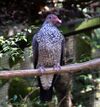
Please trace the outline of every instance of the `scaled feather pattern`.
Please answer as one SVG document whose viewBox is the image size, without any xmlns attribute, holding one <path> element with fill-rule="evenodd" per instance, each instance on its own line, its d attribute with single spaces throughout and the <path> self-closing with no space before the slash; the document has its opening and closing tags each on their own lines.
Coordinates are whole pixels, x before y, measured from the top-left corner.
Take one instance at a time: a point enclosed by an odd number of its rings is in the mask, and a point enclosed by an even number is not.
<svg viewBox="0 0 100 107">
<path fill-rule="evenodd" d="M 53 15 L 48 15 L 52 17 L 48 17 L 47 15 L 46 21 L 45 21 L 40 29 L 33 37 L 32 46 L 33 44 L 33 58 L 34 68 L 39 68 L 40 66 L 47 67 L 52 67 L 56 64 L 59 63 L 60 65 L 61 61 L 61 57 L 63 53 L 62 48 L 63 48 L 62 44 L 63 46 L 64 39 L 63 35 L 61 33 L 53 22 L 55 21 L 53 20 L 52 22 Z M 46 90 L 46 91 L 50 89 L 52 87 L 53 83 L 54 75 L 41 75 L 43 76 L 39 76 L 39 80 L 44 91 Z"/>
</svg>

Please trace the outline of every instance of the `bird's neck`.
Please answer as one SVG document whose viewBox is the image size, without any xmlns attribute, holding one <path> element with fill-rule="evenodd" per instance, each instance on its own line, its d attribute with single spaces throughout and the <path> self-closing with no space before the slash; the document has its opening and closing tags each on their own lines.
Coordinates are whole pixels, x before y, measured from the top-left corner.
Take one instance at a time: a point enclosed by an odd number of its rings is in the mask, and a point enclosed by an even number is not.
<svg viewBox="0 0 100 107">
<path fill-rule="evenodd" d="M 49 26 L 53 26 L 55 25 L 51 22 L 46 21 L 43 23 L 43 27 L 45 25 Z"/>
</svg>

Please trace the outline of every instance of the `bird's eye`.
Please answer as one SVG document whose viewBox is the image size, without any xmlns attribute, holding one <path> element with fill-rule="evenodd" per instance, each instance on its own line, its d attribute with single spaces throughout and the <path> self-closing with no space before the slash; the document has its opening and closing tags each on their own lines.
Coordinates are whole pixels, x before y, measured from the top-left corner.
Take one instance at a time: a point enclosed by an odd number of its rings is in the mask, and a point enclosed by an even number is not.
<svg viewBox="0 0 100 107">
<path fill-rule="evenodd" d="M 50 19 L 53 17 L 49 16 L 49 20 Z"/>
</svg>

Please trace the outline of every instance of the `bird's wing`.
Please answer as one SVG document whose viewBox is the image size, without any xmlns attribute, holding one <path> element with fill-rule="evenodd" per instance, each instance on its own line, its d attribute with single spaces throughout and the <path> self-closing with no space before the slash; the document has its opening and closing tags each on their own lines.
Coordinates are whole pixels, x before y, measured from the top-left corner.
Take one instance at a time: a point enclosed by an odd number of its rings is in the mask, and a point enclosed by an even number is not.
<svg viewBox="0 0 100 107">
<path fill-rule="evenodd" d="M 32 42 L 33 52 L 33 61 L 34 67 L 36 70 L 36 68 L 38 61 L 38 41 L 37 43 L 36 39 L 34 35 Z"/>
<path fill-rule="evenodd" d="M 63 39 L 61 45 L 61 57 L 60 64 L 61 66 L 64 65 L 65 62 L 64 62 L 65 50 L 64 52 L 65 46 L 65 39 Z"/>
</svg>

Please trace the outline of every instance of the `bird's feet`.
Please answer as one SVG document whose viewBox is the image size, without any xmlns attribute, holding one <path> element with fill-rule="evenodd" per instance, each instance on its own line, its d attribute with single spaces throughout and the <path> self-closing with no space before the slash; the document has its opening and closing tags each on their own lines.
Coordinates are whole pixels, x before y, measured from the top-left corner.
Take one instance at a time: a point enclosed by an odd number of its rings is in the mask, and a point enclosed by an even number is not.
<svg viewBox="0 0 100 107">
<path fill-rule="evenodd" d="M 61 67 L 59 63 L 58 63 L 54 65 L 53 69 L 57 71 L 60 71 L 61 69 Z"/>
<path fill-rule="evenodd" d="M 44 66 L 39 66 L 38 71 L 38 72 L 42 74 L 46 71 L 45 70 Z"/>
</svg>

